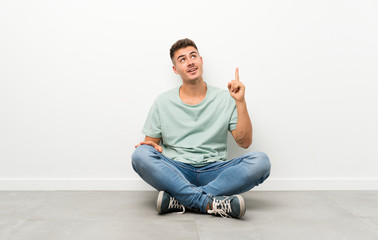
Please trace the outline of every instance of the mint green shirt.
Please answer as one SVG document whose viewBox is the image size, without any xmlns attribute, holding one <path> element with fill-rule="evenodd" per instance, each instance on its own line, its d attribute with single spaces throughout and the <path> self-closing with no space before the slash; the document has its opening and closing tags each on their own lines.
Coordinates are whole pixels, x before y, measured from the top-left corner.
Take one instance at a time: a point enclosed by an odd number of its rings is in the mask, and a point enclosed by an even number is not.
<svg viewBox="0 0 378 240">
<path fill-rule="evenodd" d="M 205 98 L 198 105 L 189 105 L 184 103 L 179 96 L 179 86 L 158 96 L 154 102 L 151 108 L 142 131 L 146 136 L 163 139 L 160 144 L 163 149 L 162 155 L 174 160 L 189 164 L 196 167 L 200 167 L 216 161 L 227 161 L 227 134 L 236 128 L 237 120 L 237 113 L 235 101 L 230 95 L 227 89 L 223 90 L 213 86 L 207 85 L 207 90 Z"/>
</svg>

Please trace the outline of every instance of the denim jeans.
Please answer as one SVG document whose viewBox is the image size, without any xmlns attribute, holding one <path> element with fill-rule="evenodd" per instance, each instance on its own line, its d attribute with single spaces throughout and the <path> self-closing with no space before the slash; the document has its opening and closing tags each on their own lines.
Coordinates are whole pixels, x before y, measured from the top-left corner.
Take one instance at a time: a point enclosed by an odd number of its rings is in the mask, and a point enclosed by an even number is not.
<svg viewBox="0 0 378 240">
<path fill-rule="evenodd" d="M 194 167 L 190 165 L 169 159 L 152 147 L 148 145 L 141 145 L 137 147 L 132 155 L 132 166 L 142 179 L 159 191 L 165 191 L 175 198 L 186 207 L 198 209 L 202 212 L 206 212 L 206 207 L 210 200 L 213 196 L 232 195 L 245 192 L 262 183 L 269 176 L 271 167 L 269 159 L 265 153 L 259 152 L 254 152 L 248 153 L 228 161 L 220 161 L 212 163 L 203 167 Z"/>
</svg>

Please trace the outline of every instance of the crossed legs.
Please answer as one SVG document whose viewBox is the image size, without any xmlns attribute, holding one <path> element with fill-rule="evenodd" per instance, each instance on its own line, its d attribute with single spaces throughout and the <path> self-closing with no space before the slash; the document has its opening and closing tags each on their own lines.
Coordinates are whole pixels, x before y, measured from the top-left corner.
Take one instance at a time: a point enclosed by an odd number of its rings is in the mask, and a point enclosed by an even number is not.
<svg viewBox="0 0 378 240">
<path fill-rule="evenodd" d="M 152 147 L 147 145 L 141 145 L 135 149 L 132 158 L 132 164 L 134 169 L 140 176 L 146 182 L 159 191 L 166 191 L 186 207 L 198 209 L 202 212 L 206 212 L 206 207 L 213 196 L 232 195 L 245 192 L 262 183 L 270 175 L 270 163 L 267 155 L 261 152 L 254 152 L 248 153 L 228 161 L 212 163 L 206 166 L 198 168 L 169 159 Z"/>
</svg>

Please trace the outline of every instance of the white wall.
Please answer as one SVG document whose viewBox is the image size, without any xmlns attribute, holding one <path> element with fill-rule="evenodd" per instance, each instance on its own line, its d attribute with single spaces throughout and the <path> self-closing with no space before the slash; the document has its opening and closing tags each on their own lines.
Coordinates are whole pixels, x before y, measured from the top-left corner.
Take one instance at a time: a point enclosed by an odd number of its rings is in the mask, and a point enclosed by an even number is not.
<svg viewBox="0 0 378 240">
<path fill-rule="evenodd" d="M 205 82 L 225 89 L 229 80 L 233 79 L 235 67 L 240 67 L 240 79 L 247 86 L 246 97 L 254 128 L 254 142 L 250 150 L 267 151 L 272 163 L 272 175 L 258 190 L 305 189 L 378 189 L 378 82 L 378 2 L 373 0 L 271 1 L 115 1 L 92 1 L 88 0 L 62 1 L 21 1 L 1 0 L 0 8 L 0 189 L 150 189 L 132 170 L 130 159 L 135 144 L 144 138 L 140 132 L 152 102 L 157 95 L 180 84 L 180 79 L 172 72 L 168 49 L 178 39 L 188 37 L 196 42 L 204 61 Z M 231 142 L 230 158 L 245 152 Z"/>
</svg>

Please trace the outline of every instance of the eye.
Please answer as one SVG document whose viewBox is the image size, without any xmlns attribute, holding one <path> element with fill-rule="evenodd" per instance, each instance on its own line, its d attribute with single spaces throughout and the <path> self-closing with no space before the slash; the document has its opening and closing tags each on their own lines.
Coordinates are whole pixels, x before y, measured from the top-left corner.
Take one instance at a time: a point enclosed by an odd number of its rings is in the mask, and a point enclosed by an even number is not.
<svg viewBox="0 0 378 240">
<path fill-rule="evenodd" d="M 190 56 L 193 58 L 194 58 L 197 56 L 195 55 Z"/>
<path fill-rule="evenodd" d="M 186 59 L 184 58 L 182 58 L 178 61 L 182 62 Z"/>
</svg>

